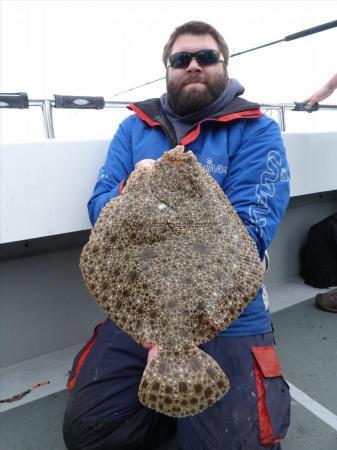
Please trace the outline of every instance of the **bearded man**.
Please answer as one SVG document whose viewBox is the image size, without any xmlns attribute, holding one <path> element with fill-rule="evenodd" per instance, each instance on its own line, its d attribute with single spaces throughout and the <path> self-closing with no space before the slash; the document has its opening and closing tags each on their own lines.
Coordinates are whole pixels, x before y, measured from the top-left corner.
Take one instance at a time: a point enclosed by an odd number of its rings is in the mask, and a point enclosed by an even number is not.
<svg viewBox="0 0 337 450">
<path fill-rule="evenodd" d="M 105 204 L 121 193 L 128 177 L 137 164 L 151 166 L 163 153 L 179 144 L 185 145 L 219 184 L 236 210 L 256 244 L 262 261 L 279 225 L 289 200 L 289 172 L 284 148 L 278 125 L 271 119 L 262 114 L 258 105 L 241 98 L 245 88 L 237 81 L 229 78 L 227 71 L 229 52 L 223 37 L 208 23 L 191 21 L 175 29 L 164 48 L 163 60 L 166 70 L 167 92 L 159 99 L 151 99 L 128 106 L 134 113 L 122 122 L 110 145 L 106 159 L 88 206 L 91 221 L 93 225 Z M 274 345 L 270 316 L 262 285 L 256 297 L 229 327 L 201 348 L 213 357 L 228 376 L 231 389 L 221 400 L 199 414 L 179 419 L 169 418 L 143 406 L 138 399 L 138 388 L 147 360 L 156 350 L 156 346 L 145 342 L 143 347 L 121 330 L 109 319 L 97 327 L 93 337 L 75 359 L 68 382 L 69 396 L 64 423 L 64 439 L 69 450 L 94 450 L 153 449 L 176 431 L 178 449 L 188 450 L 278 450 L 288 428 L 290 401 L 289 390 L 282 376 Z"/>
</svg>

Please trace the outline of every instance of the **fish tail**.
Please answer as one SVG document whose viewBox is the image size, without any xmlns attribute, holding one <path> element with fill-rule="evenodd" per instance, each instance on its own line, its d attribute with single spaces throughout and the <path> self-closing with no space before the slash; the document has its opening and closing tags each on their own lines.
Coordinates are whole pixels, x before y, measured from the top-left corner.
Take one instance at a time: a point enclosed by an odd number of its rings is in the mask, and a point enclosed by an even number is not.
<svg viewBox="0 0 337 450">
<path fill-rule="evenodd" d="M 213 358 L 197 347 L 179 350 L 160 348 L 152 360 L 146 367 L 139 388 L 139 399 L 146 406 L 166 415 L 176 417 L 182 417 L 196 414 L 207 408 L 223 397 L 229 389 L 229 382 L 225 374 Z"/>
</svg>

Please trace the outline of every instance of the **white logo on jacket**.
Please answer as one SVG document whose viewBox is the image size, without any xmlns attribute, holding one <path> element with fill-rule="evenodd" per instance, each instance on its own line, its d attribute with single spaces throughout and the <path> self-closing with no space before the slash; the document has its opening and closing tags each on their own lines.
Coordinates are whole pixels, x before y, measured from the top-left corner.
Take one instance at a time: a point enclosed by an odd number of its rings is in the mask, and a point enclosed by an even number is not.
<svg viewBox="0 0 337 450">
<path fill-rule="evenodd" d="M 288 171 L 282 166 L 282 158 L 280 153 L 276 151 L 272 151 L 268 153 L 267 164 L 267 170 L 262 173 L 260 183 L 256 187 L 256 194 L 257 200 L 256 204 L 249 207 L 249 214 L 252 222 L 256 224 L 255 230 L 261 238 L 263 231 L 263 227 L 265 227 L 267 220 L 266 216 L 270 213 L 270 209 L 268 205 L 269 198 L 273 198 L 275 194 L 275 183 L 278 181 L 289 181 Z"/>
<path fill-rule="evenodd" d="M 226 174 L 228 170 L 228 167 L 220 164 L 217 165 L 213 164 L 213 159 L 211 158 L 207 158 L 206 160 L 206 164 L 204 165 L 203 166 L 205 170 L 209 173 L 222 173 Z"/>
</svg>

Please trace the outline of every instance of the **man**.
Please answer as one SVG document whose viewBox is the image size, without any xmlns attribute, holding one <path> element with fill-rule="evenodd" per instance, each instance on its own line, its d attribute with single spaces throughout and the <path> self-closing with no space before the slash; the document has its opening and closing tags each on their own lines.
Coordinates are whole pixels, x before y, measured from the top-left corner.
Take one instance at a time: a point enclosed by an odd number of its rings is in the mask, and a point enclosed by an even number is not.
<svg viewBox="0 0 337 450">
<path fill-rule="evenodd" d="M 193 151 L 199 161 L 221 186 L 238 213 L 257 246 L 261 260 L 276 231 L 289 200 L 289 175 L 285 152 L 278 126 L 260 112 L 258 105 L 239 98 L 244 90 L 238 81 L 227 78 L 228 48 L 220 33 L 204 22 L 189 22 L 177 28 L 171 35 L 163 53 L 163 61 L 167 71 L 167 92 L 159 99 L 146 100 L 129 106 L 136 113 L 123 121 L 111 143 L 106 160 L 88 206 L 91 220 L 94 224 L 103 206 L 122 191 L 125 181 L 137 164 L 149 164 L 178 143 Z M 262 287 L 256 297 L 234 323 L 217 337 L 201 347 L 216 360 L 228 376 L 231 386 L 228 394 L 221 400 L 200 414 L 175 421 L 139 404 L 137 393 L 140 380 L 146 363 L 148 344 L 142 347 L 108 320 L 96 328 L 94 335 L 83 350 L 75 359 L 68 385 L 70 396 L 65 416 L 64 429 L 65 440 L 69 449 L 99 450 L 104 449 L 152 449 L 177 428 L 177 444 L 180 449 L 193 450 L 239 450 L 278 449 L 288 427 L 290 398 L 288 388 L 281 375 L 277 356 L 274 349 L 270 315 L 264 304 Z M 152 346 L 149 357 L 156 350 Z"/>
</svg>

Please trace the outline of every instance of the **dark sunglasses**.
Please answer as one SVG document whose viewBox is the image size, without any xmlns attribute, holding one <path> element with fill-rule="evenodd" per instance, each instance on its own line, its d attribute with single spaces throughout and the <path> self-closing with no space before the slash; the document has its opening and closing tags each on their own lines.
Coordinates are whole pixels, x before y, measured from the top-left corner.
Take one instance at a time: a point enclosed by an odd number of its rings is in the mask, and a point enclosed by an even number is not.
<svg viewBox="0 0 337 450">
<path fill-rule="evenodd" d="M 189 65 L 193 57 L 197 60 L 198 64 L 201 66 L 209 65 L 217 63 L 220 61 L 224 61 L 224 58 L 222 54 L 216 50 L 212 49 L 205 49 L 193 53 L 189 52 L 178 52 L 173 54 L 168 58 L 169 62 L 168 67 L 179 68 L 187 68 Z"/>
</svg>

